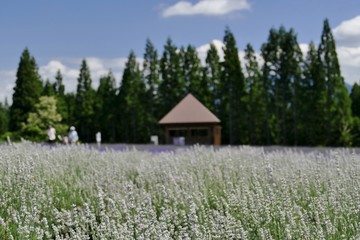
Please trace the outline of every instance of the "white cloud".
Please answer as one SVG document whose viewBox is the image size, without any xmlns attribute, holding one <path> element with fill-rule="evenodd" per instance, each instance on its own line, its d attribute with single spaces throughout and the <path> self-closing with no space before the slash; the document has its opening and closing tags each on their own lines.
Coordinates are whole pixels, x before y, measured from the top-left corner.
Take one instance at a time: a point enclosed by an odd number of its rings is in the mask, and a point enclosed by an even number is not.
<svg viewBox="0 0 360 240">
<path fill-rule="evenodd" d="M 173 5 L 163 10 L 162 15 L 165 17 L 169 17 L 179 15 L 225 15 L 234 11 L 247 10 L 251 8 L 251 7 L 247 0 L 200 0 L 194 4 L 188 1 L 180 1 Z"/>
<path fill-rule="evenodd" d="M 355 48 L 347 47 L 341 47 L 337 48 L 338 57 L 341 61 L 342 66 L 343 65 L 360 68 L 360 47 Z"/>
<path fill-rule="evenodd" d="M 360 16 L 357 16 L 351 19 L 343 21 L 340 25 L 335 27 L 333 30 L 334 37 L 336 41 L 338 57 L 342 72 L 346 82 L 350 84 L 353 84 L 360 81 Z"/>
<path fill-rule="evenodd" d="M 358 47 L 338 47 L 337 50 L 339 61 L 341 68 L 342 74 L 346 82 L 352 85 L 356 82 L 359 83 L 360 81 L 360 46 Z"/>
<path fill-rule="evenodd" d="M 360 45 L 360 16 L 357 16 L 357 17 L 344 21 L 338 26 L 334 28 L 333 33 L 338 45 L 340 46 L 355 47 L 359 47 Z"/>
<path fill-rule="evenodd" d="M 10 71 L 0 71 L 0 102 L 3 102 L 6 96 L 9 104 L 13 103 L 12 102 L 13 89 L 15 85 L 16 73 L 15 69 Z"/>
<path fill-rule="evenodd" d="M 300 49 L 302 52 L 303 56 L 306 56 L 309 50 L 309 44 L 304 43 L 300 43 L 299 45 Z"/>
</svg>

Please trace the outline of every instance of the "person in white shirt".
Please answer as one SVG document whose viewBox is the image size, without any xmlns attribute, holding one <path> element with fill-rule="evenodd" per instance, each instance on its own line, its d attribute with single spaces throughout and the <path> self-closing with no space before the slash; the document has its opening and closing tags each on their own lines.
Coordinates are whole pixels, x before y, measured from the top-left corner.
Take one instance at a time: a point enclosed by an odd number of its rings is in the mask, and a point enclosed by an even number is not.
<svg viewBox="0 0 360 240">
<path fill-rule="evenodd" d="M 69 136 L 68 140 L 69 138 L 69 143 L 72 144 L 76 144 L 79 139 L 78 136 L 78 134 L 74 126 L 71 126 L 70 129 Z"/>
<path fill-rule="evenodd" d="M 101 132 L 97 132 L 96 135 L 96 141 L 99 148 L 101 144 Z"/>
<path fill-rule="evenodd" d="M 55 143 L 56 139 L 56 132 L 55 128 L 50 125 L 48 127 L 47 133 L 48 139 L 48 143 L 53 144 Z"/>
</svg>

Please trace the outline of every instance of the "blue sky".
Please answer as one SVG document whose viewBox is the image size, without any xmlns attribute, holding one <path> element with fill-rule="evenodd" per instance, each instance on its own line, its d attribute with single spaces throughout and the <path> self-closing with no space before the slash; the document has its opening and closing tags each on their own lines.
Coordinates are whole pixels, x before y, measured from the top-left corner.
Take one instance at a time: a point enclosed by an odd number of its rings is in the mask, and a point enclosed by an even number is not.
<svg viewBox="0 0 360 240">
<path fill-rule="evenodd" d="M 236 38 L 240 54 L 247 43 L 251 43 L 257 52 L 266 40 L 271 27 L 277 28 L 281 25 L 294 28 L 298 35 L 298 40 L 304 50 L 310 41 L 319 42 L 324 18 L 329 19 L 337 44 L 340 62 L 345 81 L 351 84 L 360 80 L 360 33 L 360 1 L 356 0 L 277 0 L 273 1 L 263 0 L 189 0 L 182 1 L 172 0 L 152 0 L 132 1 L 128 0 L 82 1 L 47 1 L 43 0 L 15 1 L 2 1 L 0 5 L 0 102 L 7 96 L 11 102 L 12 91 L 15 81 L 15 75 L 21 53 L 27 46 L 32 55 L 36 58 L 42 78 L 53 80 L 57 69 L 62 70 L 67 91 L 74 91 L 81 59 L 86 58 L 90 65 L 94 86 L 97 87 L 99 77 L 112 68 L 119 83 L 125 62 L 130 50 L 134 50 L 140 61 L 144 52 L 146 38 L 150 38 L 160 53 L 167 38 L 171 37 L 175 44 L 179 46 L 191 44 L 198 48 L 199 56 L 204 56 L 209 43 L 215 40 L 220 50 L 225 26 L 229 26 Z"/>
</svg>

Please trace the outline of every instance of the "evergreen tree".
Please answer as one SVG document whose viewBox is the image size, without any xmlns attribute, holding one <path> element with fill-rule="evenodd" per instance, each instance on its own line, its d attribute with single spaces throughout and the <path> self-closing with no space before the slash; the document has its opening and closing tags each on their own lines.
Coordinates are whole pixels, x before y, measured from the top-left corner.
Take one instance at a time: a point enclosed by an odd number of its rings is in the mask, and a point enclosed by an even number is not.
<svg viewBox="0 0 360 240">
<path fill-rule="evenodd" d="M 223 142 L 233 144 L 242 144 L 247 143 L 248 139 L 247 138 L 248 135 L 246 131 L 247 127 L 246 118 L 247 120 L 246 103 L 246 96 L 244 76 L 242 70 L 235 38 L 229 28 L 226 28 L 225 32 L 224 41 L 225 46 L 224 49 L 224 59 L 222 77 L 222 82 L 221 117 L 220 115 L 223 125 Z"/>
<path fill-rule="evenodd" d="M 292 29 L 287 32 L 283 26 L 279 30 L 271 29 L 268 40 L 269 41 L 262 46 L 262 55 L 264 59 L 263 73 L 265 88 L 269 95 L 265 97 L 268 105 L 267 115 L 266 119 L 273 119 L 275 124 L 274 139 L 276 144 L 281 144 L 285 145 L 292 144 L 297 144 L 298 138 L 298 130 L 297 115 L 299 115 L 298 105 L 300 105 L 297 98 L 297 93 L 301 91 L 299 88 L 301 79 L 301 68 L 302 54 L 298 45 L 295 33 Z M 271 127 L 272 123 L 268 121 L 267 126 L 268 134 L 273 131 L 269 131 Z M 268 141 L 270 140 L 268 135 Z"/>
<path fill-rule="evenodd" d="M 116 91 L 116 82 L 114 77 L 111 71 L 109 71 L 108 75 L 104 76 L 100 78 L 100 83 L 96 93 L 96 102 L 95 107 L 96 111 L 95 119 L 96 121 L 95 126 L 96 130 L 101 132 L 102 136 L 102 142 L 115 142 L 116 135 L 116 115 L 115 117 L 116 111 L 115 105 Z"/>
<path fill-rule="evenodd" d="M 206 106 L 217 115 L 221 114 L 220 113 L 220 100 L 222 96 L 221 91 L 220 85 L 221 79 L 221 74 L 222 68 L 219 55 L 217 50 L 214 44 L 212 42 L 210 45 L 210 49 L 208 50 L 205 62 L 206 63 L 205 68 L 206 74 L 208 78 L 209 83 L 209 87 L 211 91 L 211 95 L 209 95 L 210 99 L 210 106 Z"/>
<path fill-rule="evenodd" d="M 9 119 L 9 110 L 7 105 L 0 102 L 0 136 L 6 132 L 8 131 Z"/>
<path fill-rule="evenodd" d="M 360 87 L 358 83 L 355 83 L 352 88 L 350 95 L 351 100 L 352 104 L 351 103 L 352 116 L 356 117 L 360 117 Z"/>
<path fill-rule="evenodd" d="M 56 80 L 54 84 L 54 86 L 55 92 L 57 96 L 64 96 L 65 94 L 65 87 L 63 83 L 63 77 L 60 70 L 58 70 L 56 74 L 55 79 Z"/>
<path fill-rule="evenodd" d="M 202 69 L 201 62 L 199 58 L 195 47 L 188 45 L 186 49 L 183 54 L 182 63 L 181 63 L 184 76 L 185 85 L 186 91 L 187 93 L 191 93 L 198 99 L 203 103 L 204 97 L 205 96 L 201 96 L 201 87 L 202 73 Z"/>
<path fill-rule="evenodd" d="M 323 30 L 321 38 L 321 42 L 319 46 L 318 51 L 321 63 L 321 70 L 325 79 L 327 96 L 326 101 L 326 112 L 325 119 L 327 130 L 327 144 L 332 146 L 336 145 L 348 145 L 351 141 L 350 129 L 351 123 L 351 102 L 341 73 L 336 51 L 336 44 L 327 18 L 324 22 Z"/>
<path fill-rule="evenodd" d="M 146 108 L 151 116 L 149 120 L 150 124 L 151 135 L 158 134 L 158 122 L 161 117 L 158 112 L 159 104 L 158 90 L 159 86 L 160 76 L 160 67 L 157 50 L 155 48 L 152 42 L 147 38 L 144 57 L 143 68 L 143 75 L 147 93 L 147 99 L 148 99 Z"/>
<path fill-rule="evenodd" d="M 94 140 L 95 132 L 93 123 L 94 113 L 94 108 L 95 96 L 94 91 L 92 87 L 92 81 L 89 68 L 88 67 L 85 58 L 82 62 L 78 79 L 77 89 L 75 99 L 74 114 L 75 112 L 76 123 L 80 140 L 85 142 L 89 142 Z"/>
<path fill-rule="evenodd" d="M 319 57 L 317 50 L 313 42 L 309 43 L 309 49 L 306 57 L 304 67 L 304 71 L 303 88 L 301 98 L 302 98 L 301 103 L 303 115 L 299 116 L 303 125 L 301 133 L 303 141 L 303 145 L 326 145 L 326 125 L 324 124 L 324 120 L 326 105 L 326 91 L 325 80 L 321 71 L 321 65 Z"/>
<path fill-rule="evenodd" d="M 34 111 L 35 104 L 38 102 L 42 92 L 42 82 L 40 76 L 38 72 L 38 68 L 34 57 L 31 56 L 29 50 L 26 48 L 23 52 L 20 61 L 16 76 L 16 81 L 14 89 L 13 100 L 10 110 L 10 131 L 19 131 L 21 128 L 21 123 L 25 123 L 27 119 L 30 112 Z"/>
<path fill-rule="evenodd" d="M 182 70 L 181 68 L 179 55 L 177 52 L 177 47 L 173 43 L 170 37 L 165 44 L 163 54 L 160 62 L 161 80 L 159 86 L 159 100 L 160 104 L 159 109 L 159 115 L 162 117 L 169 111 L 184 97 L 185 93 L 185 84 Z"/>
<path fill-rule="evenodd" d="M 55 96 L 55 89 L 53 84 L 51 84 L 49 79 L 48 78 L 45 82 L 45 84 L 42 92 L 42 96 Z"/>
<path fill-rule="evenodd" d="M 210 78 L 208 75 L 208 69 L 205 67 L 201 67 L 202 74 L 200 82 L 199 89 L 197 95 L 198 100 L 211 111 L 214 112 L 214 94 L 212 91 L 212 83 Z"/>
<path fill-rule="evenodd" d="M 127 61 L 118 95 L 119 112 L 120 124 L 119 134 L 121 140 L 130 143 L 142 143 L 149 142 L 150 136 L 149 118 L 150 114 L 146 108 L 146 87 L 142 79 L 142 75 L 137 62 L 134 52 L 131 52 Z"/>
<path fill-rule="evenodd" d="M 265 143 L 265 136 L 263 133 L 263 124 L 265 120 L 266 105 L 264 95 L 265 97 L 264 88 L 262 82 L 262 78 L 260 70 L 253 47 L 249 43 L 245 50 L 245 58 L 246 62 L 245 66 L 246 72 L 246 83 L 248 91 L 248 110 L 248 120 L 247 118 L 249 137 L 249 143 L 255 145 L 259 145 Z"/>
<path fill-rule="evenodd" d="M 301 97 L 304 92 L 303 74 L 302 70 L 303 64 L 303 55 L 297 40 L 297 37 L 293 29 L 290 29 L 282 38 L 280 45 L 283 54 L 281 58 L 281 79 L 286 79 L 285 83 L 290 85 L 287 87 L 288 93 L 283 91 L 282 104 L 285 109 L 283 112 L 283 143 L 290 145 L 297 145 L 302 144 L 302 139 L 300 138 L 300 134 L 303 130 L 302 128 L 303 124 L 300 117 L 307 113 L 303 111 L 302 106 L 304 99 Z M 284 117 L 284 112 L 289 115 L 285 116 Z"/>
<path fill-rule="evenodd" d="M 262 66 L 262 82 L 264 89 L 264 98 L 266 107 L 265 116 L 265 120 L 263 126 L 263 133 L 264 131 L 266 141 L 264 142 L 266 145 L 275 144 L 275 121 L 276 117 L 275 110 L 275 106 L 274 83 L 278 77 L 277 69 L 278 53 L 279 52 L 278 48 L 279 37 L 276 29 L 270 29 L 269 36 L 267 42 L 262 45 L 261 50 L 261 55 L 265 63 Z"/>
<path fill-rule="evenodd" d="M 63 83 L 63 77 L 60 71 L 61 70 L 58 70 L 55 77 L 55 82 L 53 85 L 54 90 L 57 101 L 57 109 L 60 114 L 62 117 L 62 123 L 66 124 L 67 125 L 73 124 L 73 122 L 70 122 L 69 119 L 68 107 L 66 102 L 65 87 Z"/>
<path fill-rule="evenodd" d="M 73 125 L 77 122 L 76 118 L 75 109 L 76 97 L 74 93 L 66 93 L 64 97 L 65 105 L 66 107 L 65 112 L 67 112 L 63 115 L 61 116 L 67 116 L 65 120 L 64 119 L 64 124 L 68 126 L 72 126 Z M 60 111 L 59 112 L 60 114 Z"/>
<path fill-rule="evenodd" d="M 360 146 L 360 87 L 358 83 L 355 83 L 352 88 L 350 96 L 351 100 L 351 107 L 353 119 L 352 131 L 351 132 L 353 140 L 353 142 L 352 140 L 353 146 Z"/>
</svg>

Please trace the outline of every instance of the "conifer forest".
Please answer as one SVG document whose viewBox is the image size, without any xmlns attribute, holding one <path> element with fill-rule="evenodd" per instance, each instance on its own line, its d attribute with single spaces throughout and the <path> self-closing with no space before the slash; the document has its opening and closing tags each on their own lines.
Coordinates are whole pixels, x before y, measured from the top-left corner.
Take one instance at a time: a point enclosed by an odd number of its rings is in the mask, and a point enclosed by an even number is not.
<svg viewBox="0 0 360 240">
<path fill-rule="evenodd" d="M 34 141 L 46 141 L 46 129 L 48 124 L 53 124 L 59 134 L 66 133 L 70 126 L 75 126 L 78 131 L 81 142 L 95 142 L 95 132 L 102 132 L 102 141 L 108 143 L 149 143 L 151 135 L 161 135 L 158 121 L 178 103 L 186 94 L 191 93 L 222 121 L 222 144 L 239 145 L 329 146 L 360 146 L 360 86 L 356 83 L 349 92 L 342 76 L 336 50 L 336 44 L 328 20 L 324 20 L 322 30 L 319 34 L 320 39 L 310 43 L 306 54 L 301 51 L 295 30 L 282 27 L 270 29 L 267 37 L 259 50 L 255 50 L 251 44 L 239 47 L 231 30 L 226 26 L 223 39 L 223 57 L 212 43 L 205 59 L 200 59 L 193 45 L 177 46 L 169 36 L 160 52 L 149 39 L 145 40 L 144 56 L 138 56 L 130 50 L 122 78 L 116 80 L 111 71 L 100 78 L 98 89 L 92 87 L 93 80 L 85 58 L 81 64 L 75 92 L 68 92 L 63 82 L 63 76 L 59 70 L 54 78 L 45 80 L 40 76 L 35 58 L 27 47 L 22 53 L 16 75 L 14 91 L 11 105 L 6 100 L 0 104 L 0 134 L 2 141 L 8 136 L 15 140 L 22 138 Z M 244 50 L 245 54 L 243 58 L 239 58 L 239 52 Z M 141 65 L 137 57 L 143 58 Z"/>
</svg>

